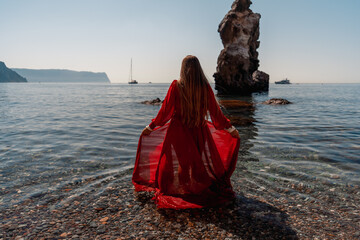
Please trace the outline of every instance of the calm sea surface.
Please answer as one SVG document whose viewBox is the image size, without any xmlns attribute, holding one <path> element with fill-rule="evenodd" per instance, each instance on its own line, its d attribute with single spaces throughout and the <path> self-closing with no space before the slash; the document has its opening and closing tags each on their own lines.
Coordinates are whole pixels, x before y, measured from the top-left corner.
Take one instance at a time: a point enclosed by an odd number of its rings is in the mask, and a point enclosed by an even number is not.
<svg viewBox="0 0 360 240">
<path fill-rule="evenodd" d="M 127 180 L 132 171 L 139 137 L 142 130 L 156 114 L 160 107 L 140 104 L 139 102 L 159 97 L 163 99 L 170 84 L 141 84 L 137 85 L 117 84 L 62 84 L 13 83 L 0 85 L 0 208 L 15 204 L 30 198 L 42 200 L 42 196 L 57 191 L 65 186 L 72 185 L 64 199 L 90 191 L 101 192 L 96 186 L 99 182 L 107 181 L 110 186 L 113 181 L 120 181 L 124 176 Z M 360 186 L 360 84 L 293 84 L 291 85 L 271 85 L 269 94 L 258 94 L 245 98 L 238 98 L 254 104 L 255 108 L 245 114 L 254 121 L 244 126 L 238 126 L 242 140 L 238 162 L 256 162 L 258 167 L 251 170 L 261 178 L 280 178 L 298 182 L 302 181 L 314 184 L 333 184 L 339 186 Z M 270 106 L 259 103 L 273 97 L 285 98 L 294 103 L 286 106 Z"/>
</svg>

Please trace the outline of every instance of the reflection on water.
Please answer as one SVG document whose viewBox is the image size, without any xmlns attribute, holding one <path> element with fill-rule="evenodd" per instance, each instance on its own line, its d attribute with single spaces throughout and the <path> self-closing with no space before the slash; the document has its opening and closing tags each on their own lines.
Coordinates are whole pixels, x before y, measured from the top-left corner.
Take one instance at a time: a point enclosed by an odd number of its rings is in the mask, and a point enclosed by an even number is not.
<svg viewBox="0 0 360 240">
<path fill-rule="evenodd" d="M 118 176 L 129 178 L 135 156 L 139 135 L 141 131 L 157 113 L 159 106 L 142 105 L 138 102 L 159 97 L 163 99 L 170 84 L 135 85 L 119 84 L 21 84 L 0 84 L 0 207 L 32 197 L 41 199 L 43 195 L 61 190 L 62 196 L 51 196 L 63 200 L 86 191 L 102 192 L 97 187 L 98 182 L 107 182 L 118 181 Z M 241 133 L 241 142 L 238 169 L 244 169 L 251 174 L 257 185 L 279 187 L 279 181 L 301 182 L 310 186 L 353 186 L 358 186 L 360 177 L 360 110 L 358 106 L 360 85 L 327 85 L 303 84 L 287 86 L 271 86 L 269 94 L 254 95 L 250 97 L 220 97 L 220 102 L 224 107 L 224 111 Z M 295 104 L 283 106 L 268 106 L 260 103 L 272 97 L 286 98 Z"/>
<path fill-rule="evenodd" d="M 360 85 L 321 86 L 317 85 L 282 87 L 272 86 L 270 94 L 255 94 L 251 97 L 219 97 L 219 102 L 223 107 L 226 114 L 232 121 L 239 131 L 241 136 L 241 144 L 239 156 L 238 169 L 243 169 L 243 174 L 234 174 L 238 177 L 246 176 L 247 180 L 261 189 L 274 189 L 274 192 L 281 192 L 285 189 L 297 187 L 303 189 L 308 188 L 309 193 L 315 191 L 329 192 L 346 196 L 351 189 L 360 189 L 360 150 L 359 146 L 360 134 L 360 109 L 355 104 L 360 98 L 353 93 L 354 89 L 360 90 Z M 261 102 L 273 97 L 285 98 L 295 103 L 290 105 L 271 106 L 262 104 Z M 310 196 L 296 191 L 291 194 L 300 194 L 309 200 Z M 337 93 L 338 89 L 346 95 L 338 98 Z M 334 98 L 322 96 L 326 93 Z"/>
<path fill-rule="evenodd" d="M 241 137 L 241 144 L 239 153 L 239 157 L 244 161 L 258 161 L 258 159 L 251 153 L 250 149 L 254 146 L 251 139 L 256 139 L 258 130 L 255 124 L 256 120 L 254 115 L 255 113 L 256 104 L 253 99 L 253 97 L 223 96 L 218 96 L 219 103 L 225 115 L 230 119 L 232 124 L 237 128 Z"/>
</svg>

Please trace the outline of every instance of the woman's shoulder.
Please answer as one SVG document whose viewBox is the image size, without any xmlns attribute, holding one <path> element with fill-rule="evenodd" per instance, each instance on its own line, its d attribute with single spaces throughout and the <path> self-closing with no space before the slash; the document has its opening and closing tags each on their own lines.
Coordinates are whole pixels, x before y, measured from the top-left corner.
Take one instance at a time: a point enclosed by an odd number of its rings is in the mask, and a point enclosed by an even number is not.
<svg viewBox="0 0 360 240">
<path fill-rule="evenodd" d="M 170 88 L 176 88 L 178 84 L 178 80 L 173 80 L 170 86 Z"/>
<path fill-rule="evenodd" d="M 168 89 L 168 93 L 173 93 L 178 91 L 176 89 L 179 87 L 177 85 L 178 81 L 177 80 L 173 80 Z"/>
</svg>

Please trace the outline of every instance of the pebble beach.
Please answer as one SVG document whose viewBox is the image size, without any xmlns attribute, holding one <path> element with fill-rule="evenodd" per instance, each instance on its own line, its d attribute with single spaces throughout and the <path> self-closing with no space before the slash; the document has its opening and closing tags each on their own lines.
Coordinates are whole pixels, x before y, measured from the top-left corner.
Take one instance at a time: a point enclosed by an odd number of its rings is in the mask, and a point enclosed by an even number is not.
<svg viewBox="0 0 360 240">
<path fill-rule="evenodd" d="M 66 185 L 63 189 L 30 199 L 1 211 L 1 232 L 0 239 L 147 239 L 360 239 L 360 230 L 359 189 L 350 187 L 339 189 L 325 189 L 321 192 L 300 183 L 296 184 L 278 181 L 275 188 L 268 183 L 262 182 L 247 169 L 259 167 L 259 163 L 245 162 L 240 162 L 232 178 L 233 186 L 237 196 L 235 200 L 227 205 L 216 208 L 179 210 L 157 209 L 151 198 L 151 193 L 135 193 L 131 181 L 131 169 L 125 174 L 119 174 L 110 179 L 105 179 L 96 186 L 101 191 L 89 192 L 73 197 L 69 196 L 69 191 L 89 182 Z M 90 179 L 86 181 L 95 181 L 100 179 Z M 111 182 L 111 187 L 106 187 Z"/>
</svg>

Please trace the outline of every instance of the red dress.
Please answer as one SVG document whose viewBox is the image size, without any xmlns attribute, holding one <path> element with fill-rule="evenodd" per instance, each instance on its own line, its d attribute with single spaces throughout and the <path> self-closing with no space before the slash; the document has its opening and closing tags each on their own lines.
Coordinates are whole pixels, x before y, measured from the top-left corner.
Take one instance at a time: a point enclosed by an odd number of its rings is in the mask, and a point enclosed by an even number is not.
<svg viewBox="0 0 360 240">
<path fill-rule="evenodd" d="M 182 124 L 180 113 L 180 97 L 176 79 L 171 85 L 156 118 L 152 120 L 150 127 L 155 130 L 148 136 L 140 135 L 132 181 L 136 191 L 155 191 L 155 202 L 159 208 L 168 208 L 177 209 L 211 207 L 224 203 L 234 198 L 234 193 L 231 185 L 230 178 L 235 168 L 240 144 L 240 140 L 231 136 L 224 128 L 231 128 L 231 123 L 223 114 L 217 103 L 213 91 L 209 85 L 208 90 L 209 111 L 212 122 L 207 121 L 205 126 L 190 128 Z"/>
</svg>

